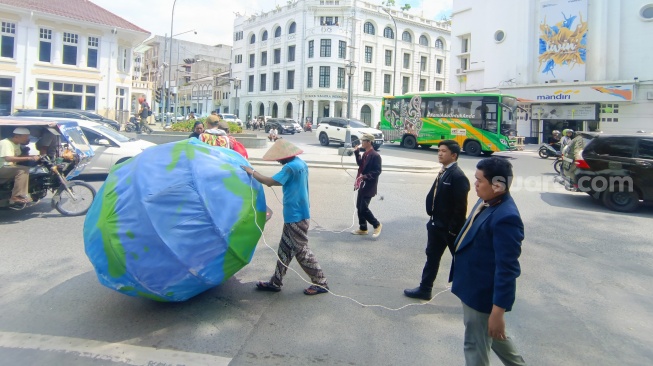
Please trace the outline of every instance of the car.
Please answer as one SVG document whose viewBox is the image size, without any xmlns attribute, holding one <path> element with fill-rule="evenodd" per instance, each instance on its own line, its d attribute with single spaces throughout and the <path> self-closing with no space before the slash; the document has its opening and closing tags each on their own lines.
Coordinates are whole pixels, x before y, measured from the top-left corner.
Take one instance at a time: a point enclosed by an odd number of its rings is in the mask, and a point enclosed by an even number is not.
<svg viewBox="0 0 653 366">
<path fill-rule="evenodd" d="M 295 134 L 296 130 L 294 124 L 289 121 L 283 118 L 269 118 L 265 125 L 265 132 L 268 133 L 272 128 L 276 128 L 279 135 L 286 133 L 287 134 Z"/>
<path fill-rule="evenodd" d="M 324 117 L 320 119 L 316 128 L 316 134 L 322 146 L 329 146 L 330 143 L 335 143 L 344 146 L 347 128 L 349 128 L 351 132 L 351 137 L 352 145 L 356 145 L 355 141 L 359 139 L 363 134 L 370 134 L 374 136 L 375 140 L 373 143 L 374 150 L 378 150 L 383 144 L 383 136 L 382 131 L 370 127 L 358 120 L 354 119 L 349 119 L 342 117 Z"/>
<path fill-rule="evenodd" d="M 96 122 L 112 128 L 118 132 L 120 129 L 120 123 L 114 120 L 109 119 L 90 111 L 67 109 L 18 109 L 12 116 L 23 117 L 48 118 L 64 118 L 80 120 L 88 120 Z"/>
<path fill-rule="evenodd" d="M 285 120 L 293 124 L 296 133 L 300 133 L 303 132 L 303 129 L 298 122 L 294 121 L 293 119 L 287 118 Z"/>
<path fill-rule="evenodd" d="M 228 122 L 236 123 L 238 126 L 243 127 L 242 122 L 237 116 L 233 114 L 228 114 L 224 113 L 222 114 L 218 114 L 218 116 L 222 119 L 226 120 Z"/>
<path fill-rule="evenodd" d="M 610 135 L 599 133 L 589 133 L 583 132 L 578 134 L 564 151 L 563 162 L 560 175 L 555 177 L 555 181 L 565 186 L 566 190 L 583 192 L 602 202 L 609 209 L 621 212 L 630 212 L 636 210 L 641 202 L 653 202 L 653 135 L 636 134 L 630 135 Z"/>
<path fill-rule="evenodd" d="M 143 140 L 136 140 L 104 126 L 90 123 L 86 121 L 77 121 L 94 151 L 95 155 L 91 161 L 86 167 L 82 174 L 107 174 L 114 166 L 123 162 L 139 154 L 148 147 L 155 146 L 153 143 Z"/>
</svg>

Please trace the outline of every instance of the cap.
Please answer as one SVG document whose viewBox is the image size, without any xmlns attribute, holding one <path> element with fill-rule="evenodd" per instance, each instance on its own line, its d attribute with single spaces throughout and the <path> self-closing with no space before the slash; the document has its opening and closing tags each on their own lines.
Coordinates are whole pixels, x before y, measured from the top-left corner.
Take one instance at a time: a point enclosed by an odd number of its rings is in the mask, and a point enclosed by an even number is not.
<svg viewBox="0 0 653 366">
<path fill-rule="evenodd" d="M 18 127 L 13 130 L 13 134 L 20 135 L 30 135 L 30 131 L 28 128 L 22 127 Z"/>
<path fill-rule="evenodd" d="M 360 140 L 365 141 L 374 142 L 375 139 L 373 135 L 369 134 L 363 134 Z"/>
<path fill-rule="evenodd" d="M 295 156 L 304 152 L 302 150 L 287 140 L 285 139 L 278 139 L 268 151 L 264 155 L 261 159 L 268 161 L 276 161 L 281 160 Z"/>
</svg>

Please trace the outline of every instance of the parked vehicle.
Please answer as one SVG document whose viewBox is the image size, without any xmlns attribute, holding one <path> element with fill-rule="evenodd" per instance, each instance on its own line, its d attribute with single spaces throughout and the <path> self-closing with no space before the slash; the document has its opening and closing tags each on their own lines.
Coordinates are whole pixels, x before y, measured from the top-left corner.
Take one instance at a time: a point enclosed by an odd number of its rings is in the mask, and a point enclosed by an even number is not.
<svg viewBox="0 0 653 366">
<path fill-rule="evenodd" d="M 285 119 L 272 118 L 267 121 L 265 125 L 265 132 L 268 133 L 272 128 L 276 128 L 279 135 L 284 134 L 295 134 L 295 127 L 292 123 Z"/>
<path fill-rule="evenodd" d="M 546 159 L 549 157 L 557 157 L 561 156 L 561 151 L 557 150 L 550 145 L 546 143 L 543 143 L 540 147 L 538 151 L 538 154 L 541 158 Z"/>
<path fill-rule="evenodd" d="M 106 174 L 110 171 L 112 167 L 125 161 L 139 154 L 148 147 L 155 146 L 152 142 L 131 138 L 111 129 L 101 126 L 78 121 L 79 125 L 96 154 L 84 170 L 84 174 Z"/>
<path fill-rule="evenodd" d="M 295 131 L 296 133 L 300 133 L 303 132 L 303 128 L 301 127 L 299 123 L 296 122 L 292 119 L 286 118 L 285 120 L 289 122 L 294 125 Z"/>
<path fill-rule="evenodd" d="M 49 118 L 47 119 L 58 118 L 93 121 L 112 128 L 118 132 L 120 129 L 120 122 L 105 118 L 89 111 L 66 109 L 19 109 L 11 115 L 18 117 L 20 117 Z"/>
<path fill-rule="evenodd" d="M 624 212 L 635 211 L 641 202 L 653 202 L 653 136 L 640 134 L 634 135 L 607 135 L 596 133 L 580 133 L 573 140 L 563 159 L 561 175 L 556 177 L 555 181 L 565 186 L 567 190 L 584 192 L 603 203 L 607 207 L 612 210 Z"/>
<path fill-rule="evenodd" d="M 316 128 L 316 133 L 322 146 L 329 146 L 330 143 L 336 143 L 344 146 L 347 128 L 350 128 L 352 144 L 364 134 L 370 134 L 374 136 L 375 140 L 373 144 L 374 149 L 378 150 L 383 143 L 383 135 L 381 130 L 375 129 L 368 126 L 362 122 L 354 119 L 348 119 L 341 117 L 325 117 L 319 120 L 319 123 Z"/>
<path fill-rule="evenodd" d="M 10 206 L 14 209 L 22 209 L 32 206 L 47 196 L 49 191 L 53 193 L 52 206 L 63 215 L 70 216 L 84 215 L 88 210 L 96 194 L 95 189 L 89 184 L 79 180 L 70 181 L 81 173 L 94 154 L 77 123 L 70 121 L 52 123 L 46 121 L 7 117 L 2 117 L 0 121 L 0 133 L 2 138 L 7 137 L 15 127 L 26 127 L 35 135 L 41 135 L 47 132 L 55 135 L 57 143 L 62 145 L 63 149 L 58 149 L 54 156 L 42 156 L 37 164 L 30 167 L 29 176 L 29 188 L 28 193 L 33 202 L 19 206 Z M 11 198 L 14 181 L 10 180 L 0 181 L 0 207 L 9 207 L 9 199 Z"/>
<path fill-rule="evenodd" d="M 218 114 L 218 116 L 222 119 L 226 120 L 228 122 L 236 123 L 237 125 L 241 127 L 243 126 L 242 122 L 237 116 L 233 114 L 228 114 L 224 113 L 222 114 Z"/>
</svg>

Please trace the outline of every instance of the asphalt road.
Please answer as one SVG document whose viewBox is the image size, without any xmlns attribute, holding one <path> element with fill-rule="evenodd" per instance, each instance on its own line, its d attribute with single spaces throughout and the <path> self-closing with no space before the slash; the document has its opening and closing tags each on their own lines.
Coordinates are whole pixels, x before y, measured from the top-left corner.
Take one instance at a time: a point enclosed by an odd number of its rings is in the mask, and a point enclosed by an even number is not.
<svg viewBox="0 0 653 366">
<path fill-rule="evenodd" d="M 377 196 L 370 207 L 385 226 L 379 239 L 352 236 L 354 208 L 353 172 L 335 169 L 312 169 L 310 173 L 312 222 L 309 241 L 336 295 L 304 296 L 301 290 L 307 286 L 297 274 L 289 271 L 282 293 L 262 293 L 254 290 L 254 282 L 270 278 L 276 256 L 266 243 L 276 250 L 282 224 L 281 189 L 266 189 L 267 203 L 276 213 L 268 224 L 251 263 L 224 284 L 183 303 L 167 304 L 121 295 L 100 285 L 84 252 L 82 230 L 85 217 L 65 218 L 50 208 L 48 200 L 24 211 L 0 211 L 2 258 L 0 264 L 0 365 L 168 365 L 310 365 L 463 365 L 462 347 L 463 329 L 460 301 L 445 289 L 451 256 L 445 252 L 435 289 L 445 291 L 427 304 L 393 310 L 409 304 L 425 304 L 402 296 L 402 289 L 417 286 L 424 261 L 425 231 L 424 197 L 434 178 L 432 174 L 383 172 Z M 529 365 L 646 365 L 653 361 L 653 250 L 650 239 L 653 208 L 645 207 L 635 213 L 623 214 L 609 211 L 584 194 L 563 192 L 552 183 L 552 161 L 539 159 L 533 152 L 510 153 L 516 176 L 512 190 L 526 227 L 516 304 L 506 318 L 509 331 Z M 438 159 L 435 152 L 384 146 L 380 154 L 404 154 L 417 159 Z M 462 156 L 459 164 L 471 178 L 477 158 Z M 285 138 L 308 142 L 316 136 L 303 133 Z M 275 166 L 262 166 L 256 169 L 269 176 L 278 170 Z M 471 191 L 469 204 L 473 204 L 476 195 Z M 301 271 L 294 261 L 290 268 Z M 381 305 L 391 309 L 361 305 Z"/>
</svg>

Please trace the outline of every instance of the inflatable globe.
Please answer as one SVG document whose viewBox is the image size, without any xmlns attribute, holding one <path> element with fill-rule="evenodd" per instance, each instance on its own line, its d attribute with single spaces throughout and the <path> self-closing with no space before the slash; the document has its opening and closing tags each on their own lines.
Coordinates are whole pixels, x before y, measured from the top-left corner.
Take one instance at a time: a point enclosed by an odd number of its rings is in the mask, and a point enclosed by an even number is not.
<svg viewBox="0 0 653 366">
<path fill-rule="evenodd" d="M 264 228 L 266 213 L 265 195 L 261 184 L 246 174 L 239 166 L 249 164 L 239 153 L 225 148 L 208 146 L 195 138 L 152 147 L 135 157 L 113 168 L 97 194 L 84 222 L 84 240 L 86 253 L 95 268 L 99 280 L 103 285 L 127 295 L 143 297 L 160 301 L 183 301 L 222 283 L 250 262 L 261 233 L 256 224 Z"/>
</svg>

